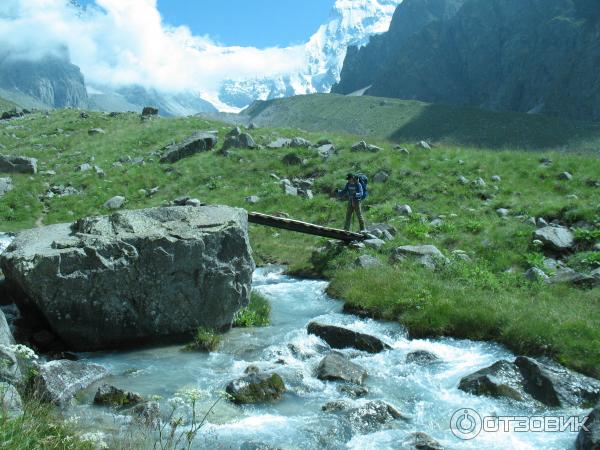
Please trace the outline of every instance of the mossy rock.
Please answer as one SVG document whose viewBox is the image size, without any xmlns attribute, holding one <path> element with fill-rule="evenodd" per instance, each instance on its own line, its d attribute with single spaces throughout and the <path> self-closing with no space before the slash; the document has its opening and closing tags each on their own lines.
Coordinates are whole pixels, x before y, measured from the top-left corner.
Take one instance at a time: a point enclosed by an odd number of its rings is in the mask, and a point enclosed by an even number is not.
<svg viewBox="0 0 600 450">
<path fill-rule="evenodd" d="M 111 385 L 104 384 L 98 388 L 94 398 L 94 403 L 100 405 L 111 406 L 115 406 L 119 407 L 137 405 L 145 400 L 139 394 L 122 390 Z"/>
<path fill-rule="evenodd" d="M 227 394 L 229 394 L 232 401 L 237 404 L 250 404 L 270 402 L 280 400 L 283 394 L 286 390 L 285 384 L 281 376 L 275 373 L 271 374 L 252 373 L 246 376 L 229 383 L 226 389 Z"/>
</svg>

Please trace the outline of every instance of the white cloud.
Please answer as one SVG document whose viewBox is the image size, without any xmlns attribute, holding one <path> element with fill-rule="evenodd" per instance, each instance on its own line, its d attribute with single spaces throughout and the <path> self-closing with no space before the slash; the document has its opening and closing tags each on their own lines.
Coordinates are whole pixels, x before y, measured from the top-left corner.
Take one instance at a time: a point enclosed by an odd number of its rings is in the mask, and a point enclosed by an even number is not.
<svg viewBox="0 0 600 450">
<path fill-rule="evenodd" d="M 57 53 L 68 49 L 71 61 L 82 69 L 87 81 L 93 84 L 117 86 L 135 84 L 166 91 L 194 90 L 207 92 L 217 90 L 223 78 L 240 79 L 276 76 L 300 70 L 307 65 L 305 45 L 283 48 L 258 49 L 249 47 L 225 47 L 215 43 L 205 36 L 194 36 L 187 27 L 171 27 L 163 23 L 155 0 L 97 0 L 98 7 L 88 7 L 84 14 L 71 6 L 68 0 L 0 0 L 0 49 L 7 49 L 22 58 L 37 59 L 50 52 Z"/>
</svg>

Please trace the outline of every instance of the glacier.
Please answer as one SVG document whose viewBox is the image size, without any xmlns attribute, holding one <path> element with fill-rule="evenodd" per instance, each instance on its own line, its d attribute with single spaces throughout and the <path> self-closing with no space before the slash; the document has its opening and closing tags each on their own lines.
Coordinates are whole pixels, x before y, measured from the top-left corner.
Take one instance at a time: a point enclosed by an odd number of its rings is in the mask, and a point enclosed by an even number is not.
<svg viewBox="0 0 600 450">
<path fill-rule="evenodd" d="M 403 0 L 337 0 L 333 7 L 327 22 L 320 27 L 304 46 L 305 61 L 304 70 L 274 77 L 236 79 L 231 77 L 222 82 L 219 92 L 204 92 L 201 96 L 222 112 L 239 112 L 254 101 L 298 95 L 329 92 L 332 86 L 339 81 L 340 74 L 348 46 L 354 45 L 359 46 L 365 45 L 371 36 L 388 31 L 395 9 Z"/>
</svg>

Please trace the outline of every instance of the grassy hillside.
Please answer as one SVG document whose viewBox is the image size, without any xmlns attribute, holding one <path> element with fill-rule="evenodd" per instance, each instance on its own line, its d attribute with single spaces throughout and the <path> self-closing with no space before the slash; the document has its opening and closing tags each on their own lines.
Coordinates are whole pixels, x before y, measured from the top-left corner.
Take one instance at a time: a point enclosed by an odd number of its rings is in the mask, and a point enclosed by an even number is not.
<svg viewBox="0 0 600 450">
<path fill-rule="evenodd" d="M 8 90 L 0 88 L 0 98 L 9 105 L 5 109 L 10 109 L 16 106 L 23 108 L 29 108 L 48 109 L 52 109 L 52 107 L 28 95 L 18 91 L 14 90 Z M 0 110 L 2 110 L 1 106 Z"/>
<path fill-rule="evenodd" d="M 305 165 L 285 166 L 280 159 L 292 150 L 233 150 L 228 158 L 215 152 L 202 153 L 171 165 L 158 164 L 157 151 L 197 130 L 218 130 L 220 143 L 231 127 L 199 118 L 159 119 L 142 122 L 137 114 L 108 115 L 94 112 L 85 120 L 74 110 L 59 110 L 46 117 L 37 113 L 9 123 L 0 123 L 0 143 L 6 146 L 4 152 L 39 158 L 39 175 L 11 175 L 16 188 L 0 200 L 0 230 L 7 231 L 76 219 L 89 215 L 110 213 L 101 205 L 114 195 L 125 195 L 129 209 L 161 205 L 183 194 L 199 198 L 206 203 L 239 206 L 266 213 L 286 212 L 292 217 L 330 226 L 342 226 L 345 206 L 329 197 L 333 189 L 342 185 L 347 171 L 363 171 L 372 177 L 380 169 L 391 174 L 387 183 L 371 183 L 366 215 L 367 222 L 387 222 L 399 230 L 395 238 L 378 251 L 367 250 L 384 264 L 379 270 L 358 269 L 352 264 L 361 251 L 345 248 L 311 257 L 314 250 L 327 244 L 322 239 L 252 225 L 251 239 L 257 263 L 276 262 L 289 264 L 294 271 L 320 271 L 332 280 L 331 292 L 352 304 L 405 324 L 414 336 L 450 335 L 499 341 L 518 353 L 545 354 L 573 368 L 600 377 L 600 289 L 582 290 L 563 285 L 553 286 L 525 281 L 522 272 L 531 267 L 543 267 L 544 254 L 531 243 L 534 227 L 525 221 L 529 215 L 588 229 L 581 236 L 580 252 L 566 258 L 566 263 L 584 272 L 600 266 L 600 253 L 591 247 L 600 237 L 600 160 L 595 155 L 521 151 L 501 152 L 445 144 L 428 151 L 417 148 L 412 137 L 402 144 L 410 151 L 409 155 L 394 149 L 391 141 L 368 140 L 384 148 L 380 153 L 357 153 L 349 150 L 353 142 L 364 136 L 279 129 L 259 129 L 251 131 L 258 143 L 266 144 L 278 136 L 301 136 L 314 141 L 326 137 L 334 141 L 340 153 L 325 161 L 314 149 L 294 150 L 306 160 Z M 455 259 L 452 265 L 433 272 L 411 264 L 390 264 L 390 249 L 404 244 L 434 244 L 451 259 L 454 250 L 465 250 L 471 261 Z M 282 178 L 315 177 L 314 200 L 284 195 L 272 172 Z M 71 184 L 81 194 L 41 200 L 50 186 Z M 414 214 L 408 218 L 397 215 L 393 206 L 406 203 L 412 207 Z M 94 170 L 82 172 L 75 168 L 84 163 L 101 166 L 106 176 L 100 177 Z M 457 183 L 457 177 L 484 178 L 485 186 Z M 248 205 L 244 198 L 253 194 L 261 198 L 257 204 Z M 574 174 L 571 181 L 560 180 L 558 175 L 566 170 Z M 495 210 L 502 207 L 510 210 L 508 218 L 500 218 Z M 145 165 L 116 161 L 144 157 Z M 100 127 L 107 133 L 89 136 L 89 128 Z M 540 157 L 552 160 L 550 164 L 540 164 Z M 489 122 L 490 131 L 503 126 Z M 503 179 L 499 182 L 490 181 L 495 174 Z M 157 186 L 158 192 L 151 196 L 147 193 Z M 436 129 L 424 129 L 427 137 Z M 561 130 L 547 130 L 548 135 Z"/>
<path fill-rule="evenodd" d="M 248 120 L 261 126 L 294 127 L 311 131 L 324 131 L 353 134 L 391 140 L 397 142 L 409 142 L 428 140 L 447 145 L 457 145 L 495 149 L 519 149 L 573 151 L 600 151 L 600 124 L 579 122 L 547 116 L 505 112 L 495 112 L 472 108 L 431 104 L 415 101 L 362 96 L 356 97 L 331 94 L 316 94 L 255 103 L 244 112 Z"/>
<path fill-rule="evenodd" d="M 0 97 L 0 111 L 6 111 L 16 107 L 16 104 L 10 101 Z"/>
</svg>

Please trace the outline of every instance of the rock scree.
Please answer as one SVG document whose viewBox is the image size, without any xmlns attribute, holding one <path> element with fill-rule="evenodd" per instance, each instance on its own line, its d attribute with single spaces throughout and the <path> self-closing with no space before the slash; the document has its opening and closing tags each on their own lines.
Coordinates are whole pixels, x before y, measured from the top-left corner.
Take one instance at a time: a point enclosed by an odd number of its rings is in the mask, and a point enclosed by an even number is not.
<svg viewBox="0 0 600 450">
<path fill-rule="evenodd" d="M 20 232 L 0 258 L 0 265 L 9 283 L 21 293 L 19 301 L 26 308 L 39 312 L 50 328 L 70 349 L 84 351 L 126 347 L 134 345 L 187 339 L 200 327 L 215 329 L 229 329 L 235 313 L 249 303 L 252 275 L 255 267 L 247 234 L 247 214 L 244 210 L 222 206 L 186 207 L 163 207 L 132 211 L 117 212 L 109 216 L 86 218 L 72 224 L 59 224 Z"/>
</svg>

